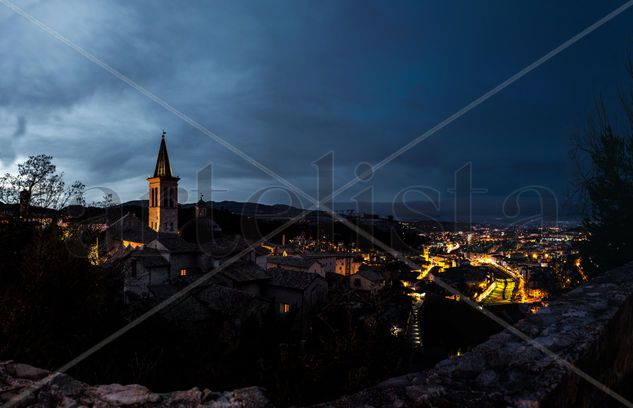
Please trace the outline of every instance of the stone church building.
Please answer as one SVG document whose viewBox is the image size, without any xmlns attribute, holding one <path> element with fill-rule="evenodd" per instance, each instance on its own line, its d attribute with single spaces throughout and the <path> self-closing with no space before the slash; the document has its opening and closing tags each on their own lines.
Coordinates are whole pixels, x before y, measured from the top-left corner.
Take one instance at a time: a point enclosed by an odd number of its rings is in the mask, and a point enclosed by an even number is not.
<svg viewBox="0 0 633 408">
<path fill-rule="evenodd" d="M 223 234 L 222 229 L 212 218 L 205 202 L 201 199 L 195 204 L 195 217 L 183 224 L 179 223 L 178 184 L 179 178 L 174 176 L 170 163 L 165 136 L 163 131 L 153 176 L 147 179 L 149 186 L 147 219 L 143 220 L 131 213 L 125 214 L 107 227 L 101 240 L 100 250 L 107 262 L 118 262 L 123 264 L 124 296 L 127 303 L 144 302 L 159 302 L 187 284 L 214 270 L 230 259 L 234 261 L 192 292 L 190 299 L 181 306 L 189 304 L 192 310 L 179 313 L 170 312 L 172 316 L 185 316 L 189 319 L 204 319 L 208 308 L 221 308 L 211 312 L 228 313 L 229 309 L 238 312 L 273 310 L 279 315 L 292 314 L 302 316 L 325 300 L 327 293 L 327 281 L 317 274 L 279 268 L 268 270 L 263 269 L 255 263 L 256 251 L 244 251 L 249 245 L 241 236 Z M 231 308 L 219 307 L 230 302 L 244 303 L 244 308 L 235 305 Z M 195 299 L 200 297 L 206 299 L 198 304 Z M 240 259 L 233 259 L 242 252 Z"/>
</svg>

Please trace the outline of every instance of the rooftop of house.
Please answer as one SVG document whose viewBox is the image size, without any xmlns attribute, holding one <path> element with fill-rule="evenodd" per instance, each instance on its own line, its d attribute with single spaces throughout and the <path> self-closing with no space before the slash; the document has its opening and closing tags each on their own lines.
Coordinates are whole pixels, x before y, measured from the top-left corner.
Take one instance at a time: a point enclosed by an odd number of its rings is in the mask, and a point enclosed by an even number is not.
<svg viewBox="0 0 633 408">
<path fill-rule="evenodd" d="M 147 244 L 157 238 L 157 233 L 151 229 L 132 213 L 127 213 L 116 221 L 109 225 L 106 232 L 112 239 L 124 240 L 127 241 Z"/>
<path fill-rule="evenodd" d="M 291 289 L 304 290 L 310 286 L 314 280 L 323 279 L 319 274 L 295 271 L 291 271 L 280 268 L 274 268 L 266 271 L 269 275 L 271 279 L 267 283 L 272 286 L 284 287 Z"/>
<path fill-rule="evenodd" d="M 282 256 L 272 256 L 267 258 L 267 262 L 270 264 L 280 265 L 292 267 L 305 268 L 310 268 L 313 264 L 319 262 L 315 259 L 306 259 L 301 257 L 287 256 L 286 257 Z"/>
<path fill-rule="evenodd" d="M 359 275 L 368 280 L 374 282 L 378 282 L 384 280 L 384 278 L 382 274 L 374 270 L 367 269 L 363 269 L 358 272 L 358 276 Z"/>
<path fill-rule="evenodd" d="M 181 252 L 195 252 L 200 250 L 200 247 L 197 245 L 189 242 L 184 239 L 177 234 L 159 233 L 156 237 L 156 241 L 164 247 L 170 252 L 174 253 Z"/>
<path fill-rule="evenodd" d="M 237 262 L 223 269 L 222 269 L 220 273 L 237 282 L 246 282 L 264 280 L 270 279 L 270 275 L 266 271 L 255 264 L 248 262 Z"/>
<path fill-rule="evenodd" d="M 182 298 L 173 307 L 167 308 L 162 312 L 166 318 L 180 322 L 187 321 L 204 321 L 211 313 L 229 316 L 241 316 L 259 312 L 265 312 L 269 307 L 269 303 L 264 300 L 255 297 L 245 292 L 212 283 L 205 283 L 190 291 L 190 295 Z M 152 301 L 158 303 L 169 298 L 182 289 L 179 285 L 155 285 L 148 287 L 154 295 Z"/>
<path fill-rule="evenodd" d="M 155 268 L 160 267 L 169 266 L 169 262 L 162 256 L 160 251 L 154 248 L 144 247 L 135 250 L 130 254 L 132 258 L 136 260 L 140 263 L 146 268 Z"/>
</svg>

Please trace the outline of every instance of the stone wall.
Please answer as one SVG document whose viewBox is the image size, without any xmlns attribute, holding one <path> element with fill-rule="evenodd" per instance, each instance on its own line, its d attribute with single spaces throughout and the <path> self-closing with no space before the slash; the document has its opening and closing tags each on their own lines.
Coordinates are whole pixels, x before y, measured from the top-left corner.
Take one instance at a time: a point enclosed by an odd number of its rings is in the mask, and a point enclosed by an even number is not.
<svg viewBox="0 0 633 408">
<path fill-rule="evenodd" d="M 590 407 L 612 404 L 615 400 L 552 357 L 507 331 L 503 331 L 460 357 L 442 361 L 429 371 L 392 378 L 374 387 L 322 404 L 318 407 L 457 407 Z M 519 330 L 609 388 L 613 388 L 633 372 L 633 263 L 611 271 L 587 284 L 568 293 L 517 324 Z M 90 386 L 61 374 L 23 402 L 23 406 L 59 407 L 90 406 L 101 407 L 128 406 L 169 407 L 266 407 L 272 406 L 261 389 L 255 387 L 220 393 L 195 388 L 187 391 L 157 394 L 139 385 L 112 385 Z M 0 363 L 0 405 L 49 374 L 45 371 L 21 364 Z"/>
</svg>

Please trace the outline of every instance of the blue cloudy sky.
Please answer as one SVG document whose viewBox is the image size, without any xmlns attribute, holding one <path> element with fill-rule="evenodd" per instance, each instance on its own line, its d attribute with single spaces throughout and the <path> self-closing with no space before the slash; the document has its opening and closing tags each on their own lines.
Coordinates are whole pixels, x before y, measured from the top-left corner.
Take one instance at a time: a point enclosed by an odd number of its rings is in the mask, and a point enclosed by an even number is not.
<svg viewBox="0 0 633 408">
<path fill-rule="evenodd" d="M 313 161 L 332 150 L 335 158 L 335 185 L 343 184 L 353 176 L 356 163 L 378 161 L 620 5 L 624 1 L 318 1 L 11 1 L 234 145 L 313 195 L 316 187 Z M 123 200 L 136 199 L 146 192 L 145 178 L 152 172 L 162 129 L 167 129 L 172 166 L 186 188 L 194 188 L 196 171 L 212 161 L 215 167 L 215 200 L 245 200 L 258 188 L 279 184 L 264 173 L 0 4 L 0 172 L 13 171 L 16 163 L 33 154 L 50 153 L 69 179 L 79 179 L 89 187 L 103 186 L 117 191 Z M 488 188 L 490 197 L 501 197 L 524 185 L 543 185 L 564 198 L 571 188 L 570 134 L 581 127 L 597 96 L 612 98 L 628 83 L 624 64 L 633 39 L 633 12 L 632 8 L 379 171 L 372 180 L 378 201 L 389 201 L 403 187 L 426 184 L 444 193 L 452 186 L 454 170 L 472 161 L 474 187 Z M 367 184 L 355 187 L 336 201 L 346 200 Z"/>
</svg>

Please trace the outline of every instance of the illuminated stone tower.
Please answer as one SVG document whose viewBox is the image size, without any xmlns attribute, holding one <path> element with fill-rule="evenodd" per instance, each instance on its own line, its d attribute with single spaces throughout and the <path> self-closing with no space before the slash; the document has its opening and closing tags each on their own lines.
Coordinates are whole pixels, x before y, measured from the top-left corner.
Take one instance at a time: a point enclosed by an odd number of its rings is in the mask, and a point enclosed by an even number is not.
<svg viewBox="0 0 633 408">
<path fill-rule="evenodd" d="M 165 132 L 163 131 L 162 137 L 155 169 L 153 177 L 148 178 L 149 186 L 149 209 L 148 226 L 152 229 L 160 233 L 177 233 L 178 229 L 178 184 L 179 178 L 173 176 L 169 160 L 165 139 Z"/>
</svg>

